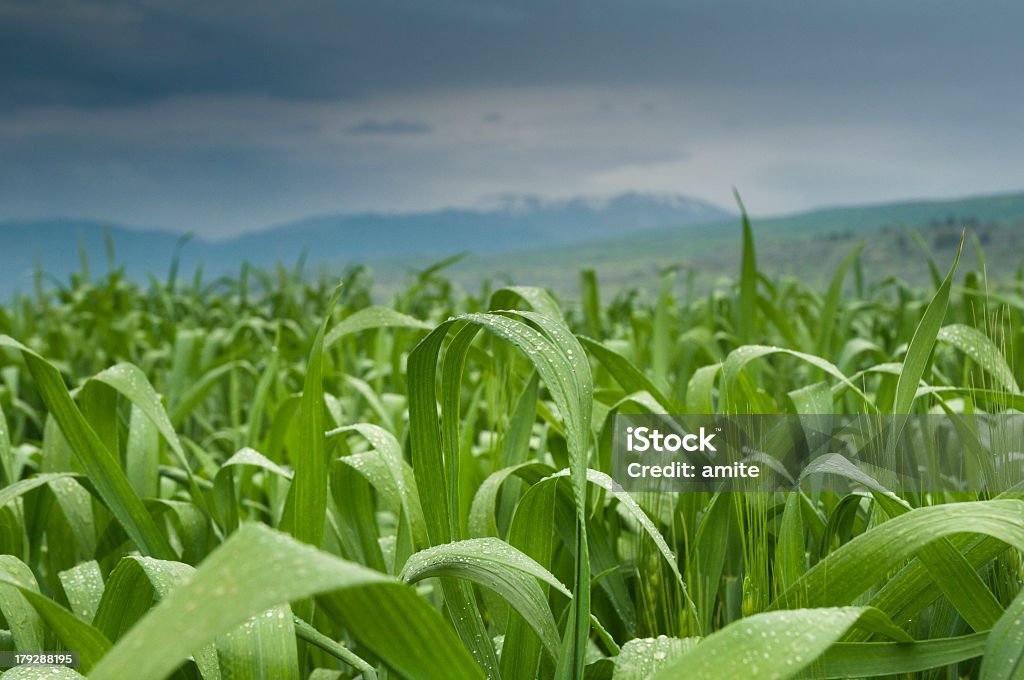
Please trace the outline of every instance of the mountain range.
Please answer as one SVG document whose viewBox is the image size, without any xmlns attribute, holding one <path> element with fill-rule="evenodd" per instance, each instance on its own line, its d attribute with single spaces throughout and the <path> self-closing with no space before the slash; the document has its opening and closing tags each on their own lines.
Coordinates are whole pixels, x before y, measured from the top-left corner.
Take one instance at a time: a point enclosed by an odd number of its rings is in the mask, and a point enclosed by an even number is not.
<svg viewBox="0 0 1024 680">
<path fill-rule="evenodd" d="M 555 201 L 512 195 L 487 208 L 442 210 L 407 214 L 337 214 L 304 219 L 215 241 L 198 235 L 183 243 L 181 234 L 78 219 L 0 222 L 0 295 L 31 288 L 37 266 L 56 282 L 81 268 L 82 252 L 94 270 L 107 267 L 110 256 L 133 277 L 164 276 L 178 247 L 185 276 L 201 265 L 207 277 L 236 271 L 244 260 L 258 265 L 293 264 L 305 253 L 308 264 L 324 271 L 355 260 L 372 264 L 377 282 L 394 283 L 409 270 L 463 251 L 473 254 L 448 271 L 469 286 L 489 277 L 548 285 L 571 295 L 579 267 L 591 267 L 614 286 L 646 285 L 661 268 L 683 265 L 709 280 L 732 273 L 739 249 L 739 221 L 735 213 L 687 196 L 629 193 L 602 200 L 579 198 Z M 909 201 L 872 205 L 828 207 L 795 214 L 753 219 L 759 255 L 781 272 L 824 278 L 846 251 L 865 239 L 870 241 L 861 258 L 874 274 L 909 273 L 908 264 L 924 262 L 905 230 L 919 230 L 937 256 L 949 257 L 963 226 L 970 227 L 989 253 L 989 266 L 997 272 L 1015 270 L 1024 248 L 1024 192 L 933 201 Z"/>
<path fill-rule="evenodd" d="M 506 196 L 497 205 L 484 209 L 450 209 L 408 214 L 342 214 L 313 217 L 254 231 L 229 239 L 213 240 L 196 235 L 181 246 L 182 262 L 186 271 L 201 262 L 206 273 L 214 275 L 234 270 L 245 260 L 260 265 L 295 262 L 306 252 L 310 264 L 359 261 L 376 258 L 407 257 L 443 257 L 462 251 L 487 254 L 578 244 L 653 229 L 708 223 L 730 218 L 734 215 L 714 205 L 684 196 L 628 193 L 603 200 L 579 198 L 551 201 L 529 196 Z M 164 274 L 183 235 L 167 231 L 144 230 L 125 225 L 70 218 L 0 222 L 0 291 L 30 288 L 36 266 L 59 281 L 80 267 L 82 251 L 93 266 L 106 266 L 110 245 L 117 264 L 125 266 L 130 275 Z"/>
</svg>

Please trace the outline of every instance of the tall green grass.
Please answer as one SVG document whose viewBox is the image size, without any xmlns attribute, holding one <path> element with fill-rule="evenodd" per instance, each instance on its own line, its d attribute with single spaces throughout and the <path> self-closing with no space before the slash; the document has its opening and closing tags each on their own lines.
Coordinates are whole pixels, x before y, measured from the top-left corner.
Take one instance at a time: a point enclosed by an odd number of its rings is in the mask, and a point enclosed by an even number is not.
<svg viewBox="0 0 1024 680">
<path fill-rule="evenodd" d="M 603 295 L 594 271 L 581 274 L 581 304 L 563 303 L 541 288 L 517 287 L 462 293 L 444 277 L 443 264 L 415 275 L 388 306 L 374 306 L 367 271 L 348 269 L 340 288 L 292 269 L 242 269 L 239 277 L 181 282 L 178 267 L 140 287 L 115 267 L 95 278 L 86 267 L 69 282 L 16 297 L 0 311 L 0 646 L 10 650 L 73 649 L 81 654 L 80 674 L 95 678 L 425 678 L 557 678 L 1024 677 L 1024 603 L 1021 554 L 1024 549 L 1024 493 L 893 495 L 871 480 L 855 492 L 626 494 L 610 479 L 612 419 L 616 413 L 991 413 L 1023 411 L 1024 282 L 986 273 L 980 248 L 936 273 L 934 291 L 913 290 L 896 278 L 867 283 L 858 272 L 869 242 L 842 259 L 826 291 L 758 270 L 753 229 L 744 216 L 738 278 L 707 291 L 678 290 L 670 272 L 655 299 L 633 290 Z M 36 677 L 21 668 L 8 677 Z"/>
</svg>

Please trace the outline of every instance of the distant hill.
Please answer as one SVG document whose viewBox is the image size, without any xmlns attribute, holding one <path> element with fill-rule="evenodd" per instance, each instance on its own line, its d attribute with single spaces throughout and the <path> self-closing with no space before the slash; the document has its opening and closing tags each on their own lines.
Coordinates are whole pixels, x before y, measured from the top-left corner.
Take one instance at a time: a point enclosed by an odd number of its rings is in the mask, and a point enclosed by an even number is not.
<svg viewBox="0 0 1024 680">
<path fill-rule="evenodd" d="M 861 257 L 867 277 L 876 279 L 894 275 L 917 285 L 930 285 L 930 272 L 919 242 L 908 235 L 913 229 L 942 269 L 949 265 L 963 228 L 978 239 L 985 255 L 988 272 L 993 277 L 1012 277 L 1024 263 L 1024 192 L 938 201 L 913 201 L 874 205 L 824 208 L 797 214 L 752 219 L 758 259 L 768 274 L 789 274 L 825 286 L 844 256 L 861 242 L 866 243 Z M 578 270 L 585 267 L 594 269 L 607 289 L 644 286 L 657 291 L 660 272 L 667 268 L 691 271 L 696 286 L 705 287 L 720 277 L 735 277 L 739 270 L 741 222 L 734 218 L 682 229 L 653 229 L 570 247 L 556 247 L 496 257 L 485 255 L 468 258 L 448 271 L 457 280 L 470 287 L 483 278 L 537 281 L 573 296 L 578 286 Z M 965 252 L 965 259 L 974 259 L 970 242 Z"/>
<path fill-rule="evenodd" d="M 192 238 L 182 250 L 185 272 L 201 261 L 207 274 L 216 274 L 236 269 L 244 259 L 257 264 L 293 263 L 306 251 L 312 264 L 408 256 L 443 257 L 457 252 L 492 253 L 575 244 L 660 227 L 678 227 L 728 218 L 732 214 L 710 204 L 683 196 L 627 193 L 602 201 L 582 199 L 548 201 L 532 197 L 506 197 L 491 209 L 453 209 L 411 214 L 366 214 L 321 216 L 263 229 L 230 239 L 217 241 Z M 0 222 L 0 291 L 29 288 L 37 261 L 48 274 L 62 280 L 79 266 L 80 243 L 93 267 L 106 267 L 105 235 L 109 235 L 116 258 L 132 275 L 165 274 L 180 236 L 169 232 L 144 230 L 89 220 L 57 219 L 52 220 Z"/>
<path fill-rule="evenodd" d="M 189 275 L 200 262 L 208 276 L 236 270 L 244 259 L 259 265 L 296 262 L 305 250 L 310 265 L 331 269 L 353 261 L 370 263 L 379 282 L 393 283 L 408 270 L 465 250 L 473 254 L 450 270 L 458 279 L 472 286 L 484 278 L 495 277 L 547 285 L 572 294 L 580 267 L 593 267 L 613 287 L 649 284 L 663 267 L 682 267 L 693 271 L 705 282 L 734 273 L 739 251 L 739 222 L 736 215 L 712 205 L 682 196 L 662 196 L 631 193 L 600 201 L 581 199 L 546 201 L 530 197 L 508 197 L 489 209 L 452 209 L 412 214 L 333 215 L 306 219 L 219 241 L 192 238 L 182 249 L 182 275 Z M 964 226 L 973 226 L 988 246 L 990 268 L 1014 268 L 1024 250 L 1024 193 L 936 201 L 913 201 L 864 206 L 831 207 L 785 216 L 753 219 L 759 257 L 779 273 L 795 273 L 807 278 L 825 278 L 847 250 L 870 235 L 862 260 L 875 276 L 895 274 L 922 280 L 928 274 L 916 243 L 905 236 L 908 229 L 917 229 L 933 240 L 936 256 L 944 258 Z M 137 278 L 165 275 L 181 235 L 84 220 L 65 219 L 29 222 L 0 222 L 0 294 L 31 288 L 33 268 L 38 261 L 48 275 L 60 281 L 79 268 L 79 244 L 83 245 L 93 270 L 106 269 L 105 233 L 113 245 L 116 261 Z"/>
</svg>

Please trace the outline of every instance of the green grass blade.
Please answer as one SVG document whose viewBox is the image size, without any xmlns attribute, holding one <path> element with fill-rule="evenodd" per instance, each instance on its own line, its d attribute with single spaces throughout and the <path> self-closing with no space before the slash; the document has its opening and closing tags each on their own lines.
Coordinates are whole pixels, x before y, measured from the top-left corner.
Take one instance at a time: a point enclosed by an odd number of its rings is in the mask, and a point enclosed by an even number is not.
<svg viewBox="0 0 1024 680">
<path fill-rule="evenodd" d="M 320 632 L 299 617 L 293 617 L 294 628 L 297 638 L 309 643 L 328 653 L 362 673 L 364 680 L 376 680 L 377 676 L 373 666 L 343 645 L 333 640 Z M 340 671 L 338 677 L 341 678 Z"/>
<path fill-rule="evenodd" d="M 598 360 L 612 375 L 626 393 L 632 393 L 644 391 L 650 393 L 666 412 L 676 412 L 673 403 L 669 401 L 657 386 L 649 379 L 631 362 L 620 354 L 591 338 L 580 336 L 579 340 L 588 353 Z"/>
<path fill-rule="evenodd" d="M 577 515 L 577 555 L 572 604 L 572 625 L 568 628 L 556 676 L 580 677 L 583 673 L 590 620 L 589 597 L 590 577 L 585 522 L 585 494 L 587 455 L 589 451 L 592 384 L 589 368 L 582 347 L 561 321 L 535 312 L 510 312 L 508 316 L 496 314 L 469 314 L 441 325 L 419 344 L 409 358 L 410 422 L 413 459 L 432 543 L 445 543 L 451 540 L 455 505 L 451 498 L 453 490 L 444 473 L 453 463 L 444 459 L 435 392 L 437 359 L 441 344 L 453 324 L 467 322 L 483 328 L 521 349 L 532 361 L 559 408 L 567 431 L 572 483 Z M 450 347 L 449 353 L 467 350 L 470 335 L 457 335 L 458 348 Z M 462 361 L 445 362 L 450 367 L 446 385 L 455 383 L 451 371 L 461 371 Z M 446 441 L 451 445 L 451 407 L 449 403 Z"/>
<path fill-rule="evenodd" d="M 614 660 L 613 680 L 646 680 L 665 666 L 695 647 L 700 640 L 696 638 L 671 638 L 662 636 L 657 638 L 635 638 L 626 643 Z"/>
<path fill-rule="evenodd" d="M 821 356 L 825 356 L 829 354 L 836 318 L 839 308 L 844 278 L 847 272 L 857 259 L 864 247 L 863 243 L 855 247 L 843 260 L 836 270 L 825 296 L 821 310 L 816 347 L 816 353 Z"/>
<path fill-rule="evenodd" d="M 219 636 L 216 642 L 216 650 L 222 680 L 300 680 L 299 665 L 295 628 L 290 607 L 285 603 L 252 617 L 240 626 Z"/>
<path fill-rule="evenodd" d="M 50 639 L 59 640 L 66 648 L 79 652 L 82 670 L 87 671 L 112 647 L 109 640 L 98 630 L 40 593 L 28 567 L 12 556 L 0 556 L 0 609 L 11 628 L 18 651 L 35 652 L 51 649 Z M 43 622 L 48 628 L 44 635 Z"/>
<path fill-rule="evenodd" d="M 995 382 L 995 388 L 1019 395 L 1020 390 L 1015 380 L 1013 370 L 996 345 L 986 334 L 974 327 L 963 324 L 953 324 L 942 327 L 938 332 L 937 339 L 958 349 L 982 367 Z"/>
<path fill-rule="evenodd" d="M 430 577 L 448 577 L 464 579 L 493 590 L 508 602 L 534 629 L 553 658 L 558 654 L 559 634 L 545 594 L 538 584 L 538 579 L 567 597 L 572 597 L 567 588 L 536 561 L 505 542 L 495 538 L 478 538 L 429 548 L 410 557 L 400 575 L 401 580 L 411 583 Z"/>
<path fill-rule="evenodd" d="M 889 571 L 933 541 L 959 533 L 972 533 L 990 535 L 1019 549 L 1024 549 L 1024 501 L 1004 499 L 979 502 L 968 502 L 919 508 L 881 524 L 843 545 L 813 567 L 774 602 L 772 608 L 780 608 L 788 602 L 808 606 L 825 606 L 852 602 L 870 587 L 883 581 Z"/>
<path fill-rule="evenodd" d="M 61 666 L 48 668 L 45 676 L 40 675 L 40 671 L 38 667 L 32 666 L 19 666 L 3 673 L 3 677 L 7 680 L 39 680 L 44 676 L 48 680 L 83 680 L 84 677 L 72 668 Z"/>
<path fill-rule="evenodd" d="M 782 592 L 796 581 L 806 570 L 806 563 L 804 535 L 801 506 L 802 502 L 800 491 L 788 493 L 781 520 L 774 561 L 774 582 L 777 592 Z"/>
<path fill-rule="evenodd" d="M 437 613 L 409 587 L 389 577 L 335 557 L 260 525 L 245 524 L 201 564 L 191 580 L 167 595 L 115 645 L 90 676 L 91 680 L 120 680 L 126 677 L 149 680 L 165 677 L 186 659 L 192 650 L 213 642 L 218 636 L 246 622 L 251 617 L 283 603 L 300 600 L 320 593 L 323 606 L 379 659 L 404 677 L 426 680 L 441 677 L 457 680 L 482 678 L 480 670 Z"/>
<path fill-rule="evenodd" d="M 26 362 L 47 407 L 59 425 L 73 452 L 99 496 L 140 550 L 146 554 L 163 559 L 174 558 L 174 552 L 130 484 L 114 455 L 107 449 L 74 404 L 57 369 L 35 352 L 7 336 L 0 336 L 0 346 L 20 351 Z"/>
<path fill-rule="evenodd" d="M 758 614 L 733 623 L 708 637 L 654 674 L 651 680 L 667 680 L 684 677 L 690 680 L 747 680 L 751 678 L 770 677 L 782 680 L 795 677 L 807 669 L 832 645 L 856 625 L 863 625 L 906 639 L 905 634 L 878 611 L 867 607 L 843 607 L 839 608 L 805 609 Z"/>
<path fill-rule="evenodd" d="M 742 243 L 741 266 L 736 315 L 736 324 L 737 334 L 741 343 L 748 343 L 752 341 L 755 327 L 757 303 L 757 279 L 758 275 L 755 250 L 752 230 L 747 213 L 738 193 L 734 189 L 734 195 L 741 212 L 742 232 Z"/>
<path fill-rule="evenodd" d="M 125 472 L 132 487 L 141 498 L 155 498 L 159 493 L 159 431 L 139 407 L 133 404 L 129 419 L 129 429 L 125 452 Z"/>
<path fill-rule="evenodd" d="M 724 412 L 730 412 L 728 407 L 729 399 L 734 399 L 739 390 L 741 372 L 750 362 L 768 356 L 779 354 L 791 356 L 825 372 L 837 380 L 844 386 L 860 397 L 864 404 L 872 410 L 876 410 L 873 403 L 866 394 L 833 364 L 821 357 L 781 347 L 758 345 L 744 345 L 733 350 L 726 358 L 722 365 L 722 382 L 721 389 L 724 394 L 726 405 Z M 723 411 L 721 404 L 718 411 Z"/>
<path fill-rule="evenodd" d="M 73 613 L 87 623 L 92 623 L 104 592 L 104 582 L 102 573 L 97 562 L 93 560 L 77 565 L 71 569 L 60 572 L 59 577 L 63 590 Z"/>
<path fill-rule="evenodd" d="M 299 540 L 318 547 L 323 540 L 324 520 L 327 506 L 328 478 L 328 463 L 325 442 L 323 367 L 325 333 L 330 317 L 329 312 L 319 327 L 311 348 L 305 374 L 299 420 L 299 433 L 298 448 L 293 454 L 294 477 L 289 492 L 291 507 L 290 533 Z M 333 300 L 328 309 L 333 308 Z"/>
<path fill-rule="evenodd" d="M 0 555 L 0 611 L 10 630 L 17 651 L 37 651 L 46 649 L 45 630 L 42 620 L 34 608 L 26 598 L 26 592 L 38 592 L 39 588 L 36 579 L 31 570 L 24 562 L 12 555 Z"/>
<path fill-rule="evenodd" d="M 15 481 L 14 464 L 14 455 L 12 450 L 7 420 L 1 403 L 0 406 L 0 470 L 4 475 L 4 483 L 11 484 Z"/>
<path fill-rule="evenodd" d="M 323 348 L 330 348 L 345 336 L 367 330 L 382 328 L 403 328 L 423 330 L 430 330 L 431 326 L 424 322 L 386 307 L 372 306 L 358 311 L 333 326 L 323 339 Z"/>
<path fill-rule="evenodd" d="M 991 631 L 988 637 L 981 672 L 981 680 L 1019 680 L 1024 677 L 1024 590 L 1021 590 Z"/>
<path fill-rule="evenodd" d="M 556 486 L 539 484 L 528 489 L 516 506 L 508 534 L 508 542 L 542 565 L 551 565 L 554 547 L 552 532 L 536 531 L 537 526 L 552 526 L 554 522 Z M 536 677 L 542 651 L 542 641 L 526 619 L 512 609 L 506 621 L 505 636 L 500 661 L 503 680 L 532 680 Z M 547 591 L 546 587 L 542 584 L 542 590 Z"/>
<path fill-rule="evenodd" d="M 920 382 L 923 377 L 947 309 L 952 283 L 963 247 L 963 237 L 961 237 L 955 258 L 952 266 L 928 305 L 922 318 L 916 328 L 907 351 L 897 384 L 891 412 L 899 414 L 909 413 Z"/>
<path fill-rule="evenodd" d="M 814 673 L 816 678 L 841 678 L 892 675 L 918 673 L 931 669 L 945 667 L 980 656 L 984 652 L 989 633 L 976 633 L 966 636 L 909 643 L 901 642 L 835 643 L 814 666 Z"/>
</svg>

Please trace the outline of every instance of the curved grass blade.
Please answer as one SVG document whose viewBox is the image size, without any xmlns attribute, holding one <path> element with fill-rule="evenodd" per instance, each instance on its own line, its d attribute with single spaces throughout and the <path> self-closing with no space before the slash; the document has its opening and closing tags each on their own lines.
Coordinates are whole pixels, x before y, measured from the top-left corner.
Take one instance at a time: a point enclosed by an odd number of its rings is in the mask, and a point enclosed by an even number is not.
<svg viewBox="0 0 1024 680">
<path fill-rule="evenodd" d="M 531 558 L 504 541 L 491 537 L 465 540 L 429 548 L 411 556 L 400 574 L 402 580 L 411 584 L 428 577 L 451 577 L 465 579 L 495 591 L 523 616 L 540 637 L 552 658 L 556 657 L 559 644 L 558 631 L 546 597 L 537 582 L 539 580 L 552 587 L 566 597 L 572 597 L 567 588 L 546 569 Z"/>
<path fill-rule="evenodd" d="M 695 647 L 700 640 L 696 638 L 670 638 L 663 635 L 656 638 L 635 638 L 623 645 L 620 652 L 614 660 L 613 680 L 645 680 L 678 657 Z"/>
<path fill-rule="evenodd" d="M 451 502 L 453 485 L 444 478 L 455 463 L 445 459 L 437 416 L 436 371 L 441 343 L 455 324 L 473 324 L 513 344 L 527 354 L 550 391 L 563 418 L 567 433 L 572 483 L 577 516 L 577 548 L 571 619 L 556 673 L 557 677 L 581 677 L 585 664 L 586 645 L 589 634 L 589 570 L 585 512 L 586 457 L 589 448 L 592 387 L 589 366 L 579 342 L 560 321 L 534 312 L 509 312 L 508 316 L 497 314 L 469 314 L 441 324 L 418 345 L 409 358 L 410 424 L 414 468 L 424 502 L 424 510 L 433 543 L 446 543 L 452 540 L 452 512 L 458 505 Z M 447 383 L 454 383 L 454 372 L 462 371 L 462 360 L 457 357 L 457 352 L 466 353 L 471 336 L 460 331 L 446 355 L 456 352 L 456 360 L 446 363 Z M 451 411 L 458 406 L 450 403 L 441 413 L 447 413 L 446 429 L 452 430 Z M 452 442 L 450 434 L 445 441 Z"/>
<path fill-rule="evenodd" d="M 727 404 L 730 395 L 738 389 L 740 373 L 747 364 L 754 360 L 774 354 L 783 354 L 797 358 L 823 371 L 838 380 L 847 388 L 860 397 L 864 404 L 873 411 L 877 410 L 872 402 L 865 393 L 834 365 L 830 362 L 817 356 L 781 347 L 758 345 L 744 345 L 733 350 L 726 358 L 722 365 L 722 388 Z"/>
<path fill-rule="evenodd" d="M 35 651 L 47 649 L 45 641 L 45 630 L 42 620 L 26 597 L 25 591 L 38 593 L 38 583 L 30 568 L 14 555 L 0 555 L 0 578 L 3 582 L 0 586 L 0 611 L 10 630 L 17 651 Z"/>
<path fill-rule="evenodd" d="M 988 632 L 952 638 L 928 640 L 910 643 L 900 642 L 837 643 L 830 647 L 815 665 L 814 670 L 816 678 L 837 678 L 886 676 L 904 674 L 919 673 L 930 669 L 948 666 L 980 656 L 985 650 Z"/>
<path fill-rule="evenodd" d="M 320 594 L 323 606 L 386 665 L 405 677 L 426 680 L 443 676 L 452 680 L 478 680 L 483 674 L 437 613 L 407 586 L 387 576 L 340 559 L 260 525 L 245 524 L 203 562 L 189 582 L 172 591 L 117 643 L 91 674 L 91 680 L 119 680 L 126 677 L 151 680 L 165 677 L 187 658 L 191 650 L 213 642 L 219 636 L 274 606 Z"/>
<path fill-rule="evenodd" d="M 298 680 L 300 676 L 295 627 L 290 607 L 285 603 L 252 617 L 240 626 L 226 632 L 217 638 L 216 651 L 222 680 L 260 680 L 264 679 L 285 680 Z"/>
<path fill-rule="evenodd" d="M 803 609 L 758 614 L 735 622 L 708 637 L 654 674 L 651 680 L 667 680 L 684 677 L 690 680 L 746 680 L 750 678 L 769 677 L 784 680 L 798 676 L 806 669 L 813 669 L 814 661 L 854 626 L 862 625 L 906 641 L 906 634 L 878 611 L 869 607 L 843 607 L 839 608 Z"/>
<path fill-rule="evenodd" d="M 0 347 L 18 350 L 24 358 L 47 407 L 59 425 L 77 459 L 102 500 L 140 550 L 146 554 L 165 559 L 173 559 L 174 552 L 128 481 L 117 460 L 101 441 L 73 402 L 60 374 L 55 367 L 33 351 L 8 336 L 0 335 Z"/>
<path fill-rule="evenodd" d="M 321 633 L 299 617 L 292 617 L 296 636 L 326 652 L 362 673 L 364 680 L 376 680 L 377 676 L 375 668 L 346 647 Z"/>
<path fill-rule="evenodd" d="M 15 643 L 35 645 L 30 647 L 17 647 L 18 651 L 34 652 L 50 648 L 40 625 L 45 622 L 49 629 L 49 633 L 67 648 L 79 652 L 82 670 L 87 671 L 112 647 L 108 639 L 98 630 L 48 598 L 39 593 L 28 567 L 11 556 L 3 556 L 0 567 L 0 606 L 12 629 Z M 30 610 L 16 611 L 9 607 L 13 591 L 22 597 L 17 602 L 31 605 Z M 39 626 L 39 632 L 26 636 L 25 626 Z"/>
<path fill-rule="evenodd" d="M 986 334 L 974 327 L 963 324 L 952 324 L 943 327 L 938 331 L 937 340 L 948 344 L 958 349 L 980 365 L 996 382 L 995 387 L 1014 394 L 1019 394 L 1020 390 L 1015 380 L 1013 370 L 996 345 Z"/>
<path fill-rule="evenodd" d="M 91 624 L 97 611 L 104 592 L 104 580 L 98 564 L 95 560 L 79 564 L 71 569 L 60 572 L 59 578 L 66 597 L 73 613 L 84 621 Z"/>
<path fill-rule="evenodd" d="M 754 242 L 750 222 L 746 211 L 738 192 L 734 190 L 735 199 L 740 209 L 742 226 L 742 244 L 741 267 L 739 282 L 739 293 L 736 312 L 736 325 L 737 333 L 741 343 L 748 343 L 752 340 L 755 326 L 757 302 L 757 279 L 758 275 Z"/>
<path fill-rule="evenodd" d="M 620 354 L 591 338 L 580 336 L 579 341 L 589 353 L 597 359 L 612 375 L 626 393 L 647 392 L 660 404 L 662 409 L 669 413 L 676 412 L 674 406 L 651 380 L 646 377 L 634 364 Z"/>
<path fill-rule="evenodd" d="M 515 308 L 515 298 L 519 298 L 524 301 L 536 312 L 565 325 L 565 320 L 559 305 L 546 289 L 534 286 L 508 286 L 495 291 L 491 298 L 490 309 L 497 310 Z"/>
<path fill-rule="evenodd" d="M 404 328 L 424 330 L 431 330 L 430 324 L 401 313 L 389 308 L 377 306 L 372 306 L 360 310 L 333 326 L 324 339 L 323 344 L 324 348 L 329 348 L 345 336 L 366 330 L 381 328 Z"/>
<path fill-rule="evenodd" d="M 871 586 L 884 580 L 889 571 L 933 541 L 959 533 L 972 533 L 990 535 L 1019 549 L 1024 549 L 1024 501 L 1003 499 L 986 501 L 949 504 L 916 509 L 894 518 L 853 539 L 839 548 L 817 564 L 774 601 L 771 607 L 777 609 L 792 603 L 808 606 L 824 606 L 852 602 Z"/>
<path fill-rule="evenodd" d="M 1021 590 L 991 631 L 988 638 L 981 670 L 981 680 L 1019 680 L 1024 677 L 1024 590 Z"/>
</svg>

